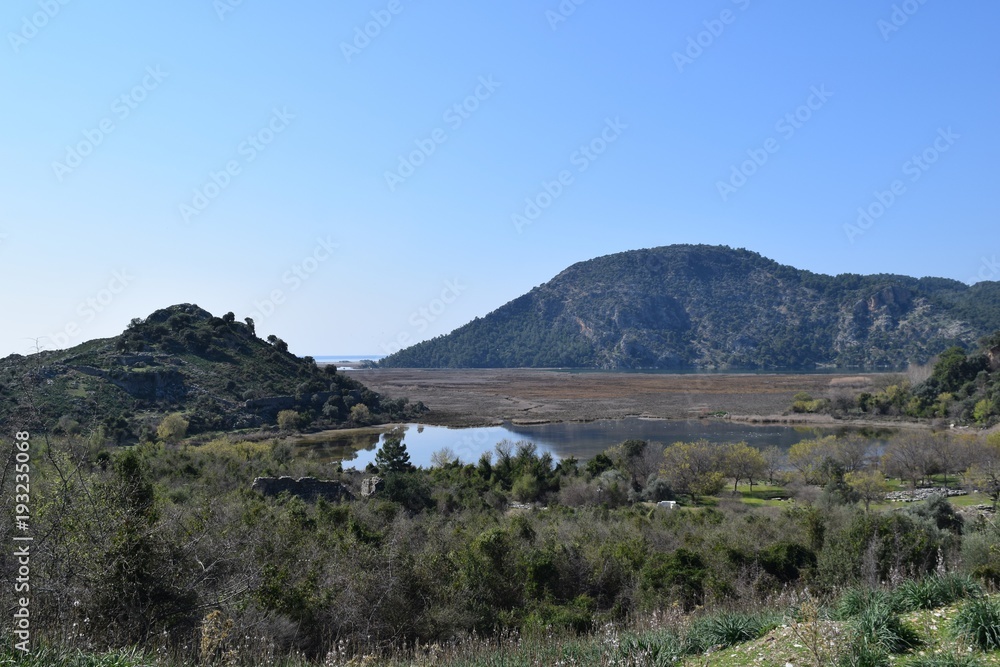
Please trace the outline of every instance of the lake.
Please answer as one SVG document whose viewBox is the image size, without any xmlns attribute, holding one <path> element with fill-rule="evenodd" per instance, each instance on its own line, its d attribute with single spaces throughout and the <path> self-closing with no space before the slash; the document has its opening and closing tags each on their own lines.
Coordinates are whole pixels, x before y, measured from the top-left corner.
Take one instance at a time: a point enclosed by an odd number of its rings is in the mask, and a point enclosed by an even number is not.
<svg viewBox="0 0 1000 667">
<path fill-rule="evenodd" d="M 476 463 L 483 452 L 493 450 L 495 444 L 505 439 L 513 441 L 527 440 L 537 445 L 539 452 L 549 452 L 557 459 L 573 456 L 583 461 L 626 439 L 640 439 L 665 443 L 703 439 L 718 443 L 745 441 L 752 446 L 763 448 L 773 445 L 785 450 L 801 440 L 843 433 L 846 429 L 771 425 L 755 426 L 718 420 L 661 420 L 628 418 L 580 423 L 563 422 L 532 425 L 518 425 L 507 423 L 497 426 L 456 429 L 436 426 L 407 424 L 404 440 L 413 465 L 429 467 L 432 454 L 447 446 L 465 463 Z M 328 461 L 343 460 L 344 466 L 362 469 L 372 460 L 383 437 L 376 428 L 359 431 L 348 431 L 317 442 L 299 445 L 296 451 L 301 455 L 312 456 Z"/>
</svg>

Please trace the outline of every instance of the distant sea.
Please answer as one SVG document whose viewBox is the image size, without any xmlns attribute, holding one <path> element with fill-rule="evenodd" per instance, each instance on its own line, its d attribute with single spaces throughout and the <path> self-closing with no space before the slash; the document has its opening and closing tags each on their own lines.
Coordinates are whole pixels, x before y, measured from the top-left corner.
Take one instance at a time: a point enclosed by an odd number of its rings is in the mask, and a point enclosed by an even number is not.
<svg viewBox="0 0 1000 667">
<path fill-rule="evenodd" d="M 364 360 L 378 361 L 386 355 L 378 354 L 373 354 L 371 355 L 321 355 L 312 357 L 318 362 L 321 363 L 348 362 L 358 362 Z"/>
</svg>

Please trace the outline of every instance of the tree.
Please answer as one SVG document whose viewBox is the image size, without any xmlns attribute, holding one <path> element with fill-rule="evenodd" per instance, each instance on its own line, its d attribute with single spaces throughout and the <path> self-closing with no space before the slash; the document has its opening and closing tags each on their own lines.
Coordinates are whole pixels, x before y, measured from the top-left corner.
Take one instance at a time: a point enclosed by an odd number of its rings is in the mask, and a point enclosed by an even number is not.
<svg viewBox="0 0 1000 667">
<path fill-rule="evenodd" d="M 850 435 L 836 440 L 834 456 L 846 472 L 854 472 L 866 468 L 872 447 L 872 440 L 858 435 Z"/>
<path fill-rule="evenodd" d="M 296 410 L 281 410 L 277 416 L 277 422 L 280 429 L 287 431 L 297 430 L 301 424 L 301 416 Z"/>
<path fill-rule="evenodd" d="M 776 473 L 782 470 L 787 462 L 787 455 L 777 446 L 771 445 L 763 450 L 762 454 L 764 458 L 768 477 L 769 484 L 773 484 Z"/>
<path fill-rule="evenodd" d="M 910 481 L 912 488 L 916 488 L 919 482 L 932 472 L 935 466 L 934 453 L 930 435 L 910 433 L 904 433 L 892 439 L 887 447 L 883 456 L 883 464 L 886 471 L 890 474 Z"/>
<path fill-rule="evenodd" d="M 255 324 L 254 320 L 250 317 L 246 317 L 245 322 L 251 334 L 255 336 Z"/>
<path fill-rule="evenodd" d="M 374 464 L 382 474 L 405 472 L 414 469 L 410 462 L 410 458 L 403 440 L 406 430 L 400 426 L 383 435 L 383 444 L 376 453 Z"/>
<path fill-rule="evenodd" d="M 157 437 L 161 440 L 171 442 L 179 440 L 185 436 L 189 425 L 189 421 L 185 419 L 179 412 L 165 416 L 157 428 Z"/>
<path fill-rule="evenodd" d="M 359 425 L 364 425 L 372 423 L 372 415 L 368 407 L 362 402 L 351 407 L 350 416 L 351 421 Z"/>
<path fill-rule="evenodd" d="M 864 503 L 866 514 L 871 502 L 884 499 L 889 487 L 883 474 L 879 471 L 855 471 L 847 473 L 844 477 L 845 482 L 860 498 Z"/>
<path fill-rule="evenodd" d="M 698 495 L 708 495 L 716 493 L 722 489 L 725 477 L 722 471 L 721 447 L 702 439 L 691 443 L 678 442 L 666 448 L 664 452 L 664 460 L 661 474 L 675 492 L 690 495 L 692 501 L 696 501 Z"/>
<path fill-rule="evenodd" d="M 987 359 L 983 356 L 968 357 L 964 349 L 956 346 L 949 349 L 942 353 L 935 365 L 931 380 L 935 382 L 942 392 L 957 393 L 965 383 L 974 380 L 979 371 L 988 368 Z"/>
<path fill-rule="evenodd" d="M 431 464 L 433 467 L 444 468 L 459 460 L 457 455 L 451 448 L 446 446 L 434 452 L 431 457 Z"/>
<path fill-rule="evenodd" d="M 969 484 L 990 497 L 995 510 L 1000 499 L 1000 435 L 994 433 L 985 443 L 981 443 L 977 448 L 975 461 L 966 472 L 966 478 Z"/>
<path fill-rule="evenodd" d="M 235 314 L 231 311 L 226 313 L 222 316 L 222 320 L 227 324 L 231 324 L 235 322 Z"/>
<path fill-rule="evenodd" d="M 788 463 L 799 472 L 807 484 L 814 484 L 820 482 L 820 476 L 824 461 L 832 455 L 832 444 L 834 439 L 831 435 L 821 439 L 804 440 L 792 445 L 788 453 Z"/>
<path fill-rule="evenodd" d="M 748 481 L 752 494 L 754 479 L 762 479 L 767 469 L 767 463 L 764 457 L 758 449 L 748 446 L 744 441 L 727 447 L 723 457 L 724 474 L 734 479 L 734 493 L 736 492 L 740 481 L 744 479 Z"/>
</svg>

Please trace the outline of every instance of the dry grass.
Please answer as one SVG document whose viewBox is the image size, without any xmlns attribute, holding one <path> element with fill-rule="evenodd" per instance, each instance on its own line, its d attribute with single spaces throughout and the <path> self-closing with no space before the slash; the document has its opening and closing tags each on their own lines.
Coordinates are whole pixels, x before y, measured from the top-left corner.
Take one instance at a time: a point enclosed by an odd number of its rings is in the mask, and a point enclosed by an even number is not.
<svg viewBox="0 0 1000 667">
<path fill-rule="evenodd" d="M 375 369 L 354 371 L 353 375 L 372 389 L 386 395 L 424 402 L 432 411 L 421 421 L 432 424 L 459 426 L 494 424 L 504 420 L 519 422 L 546 421 L 580 421 L 638 416 L 661 418 L 689 418 L 720 413 L 757 416 L 780 415 L 788 409 L 796 393 L 803 392 L 822 397 L 832 388 L 868 387 L 878 383 L 879 375 L 685 374 L 601 372 L 572 372 L 526 369 Z"/>
</svg>

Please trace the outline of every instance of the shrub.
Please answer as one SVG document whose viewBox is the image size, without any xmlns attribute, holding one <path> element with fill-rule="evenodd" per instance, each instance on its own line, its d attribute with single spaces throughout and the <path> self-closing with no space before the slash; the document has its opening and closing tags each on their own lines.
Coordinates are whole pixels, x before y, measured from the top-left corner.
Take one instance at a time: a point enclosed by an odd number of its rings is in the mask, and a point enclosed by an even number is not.
<svg viewBox="0 0 1000 667">
<path fill-rule="evenodd" d="M 178 441 L 186 435 L 189 423 L 179 412 L 165 416 L 157 428 L 157 435 L 161 440 L 168 441 Z"/>
<path fill-rule="evenodd" d="M 660 601 L 665 594 L 678 601 L 686 611 L 693 610 L 697 604 L 701 604 L 704 596 L 704 583 L 707 574 L 705 561 L 697 553 L 681 548 L 669 554 L 655 553 L 647 560 L 639 574 L 640 589 L 649 597 Z"/>
<path fill-rule="evenodd" d="M 1000 602 L 986 598 L 981 598 L 968 601 L 962 605 L 953 621 L 956 632 L 964 639 L 984 651 L 989 651 L 1000 649 Z"/>
<path fill-rule="evenodd" d="M 297 430 L 300 426 L 302 422 L 300 414 L 294 410 L 281 410 L 277 416 L 277 422 L 280 429 L 288 431 Z"/>
<path fill-rule="evenodd" d="M 511 490 L 512 496 L 517 500 L 523 502 L 532 502 L 538 499 L 542 489 L 539 479 L 533 474 L 527 473 L 518 478 L 514 483 Z"/>
</svg>

